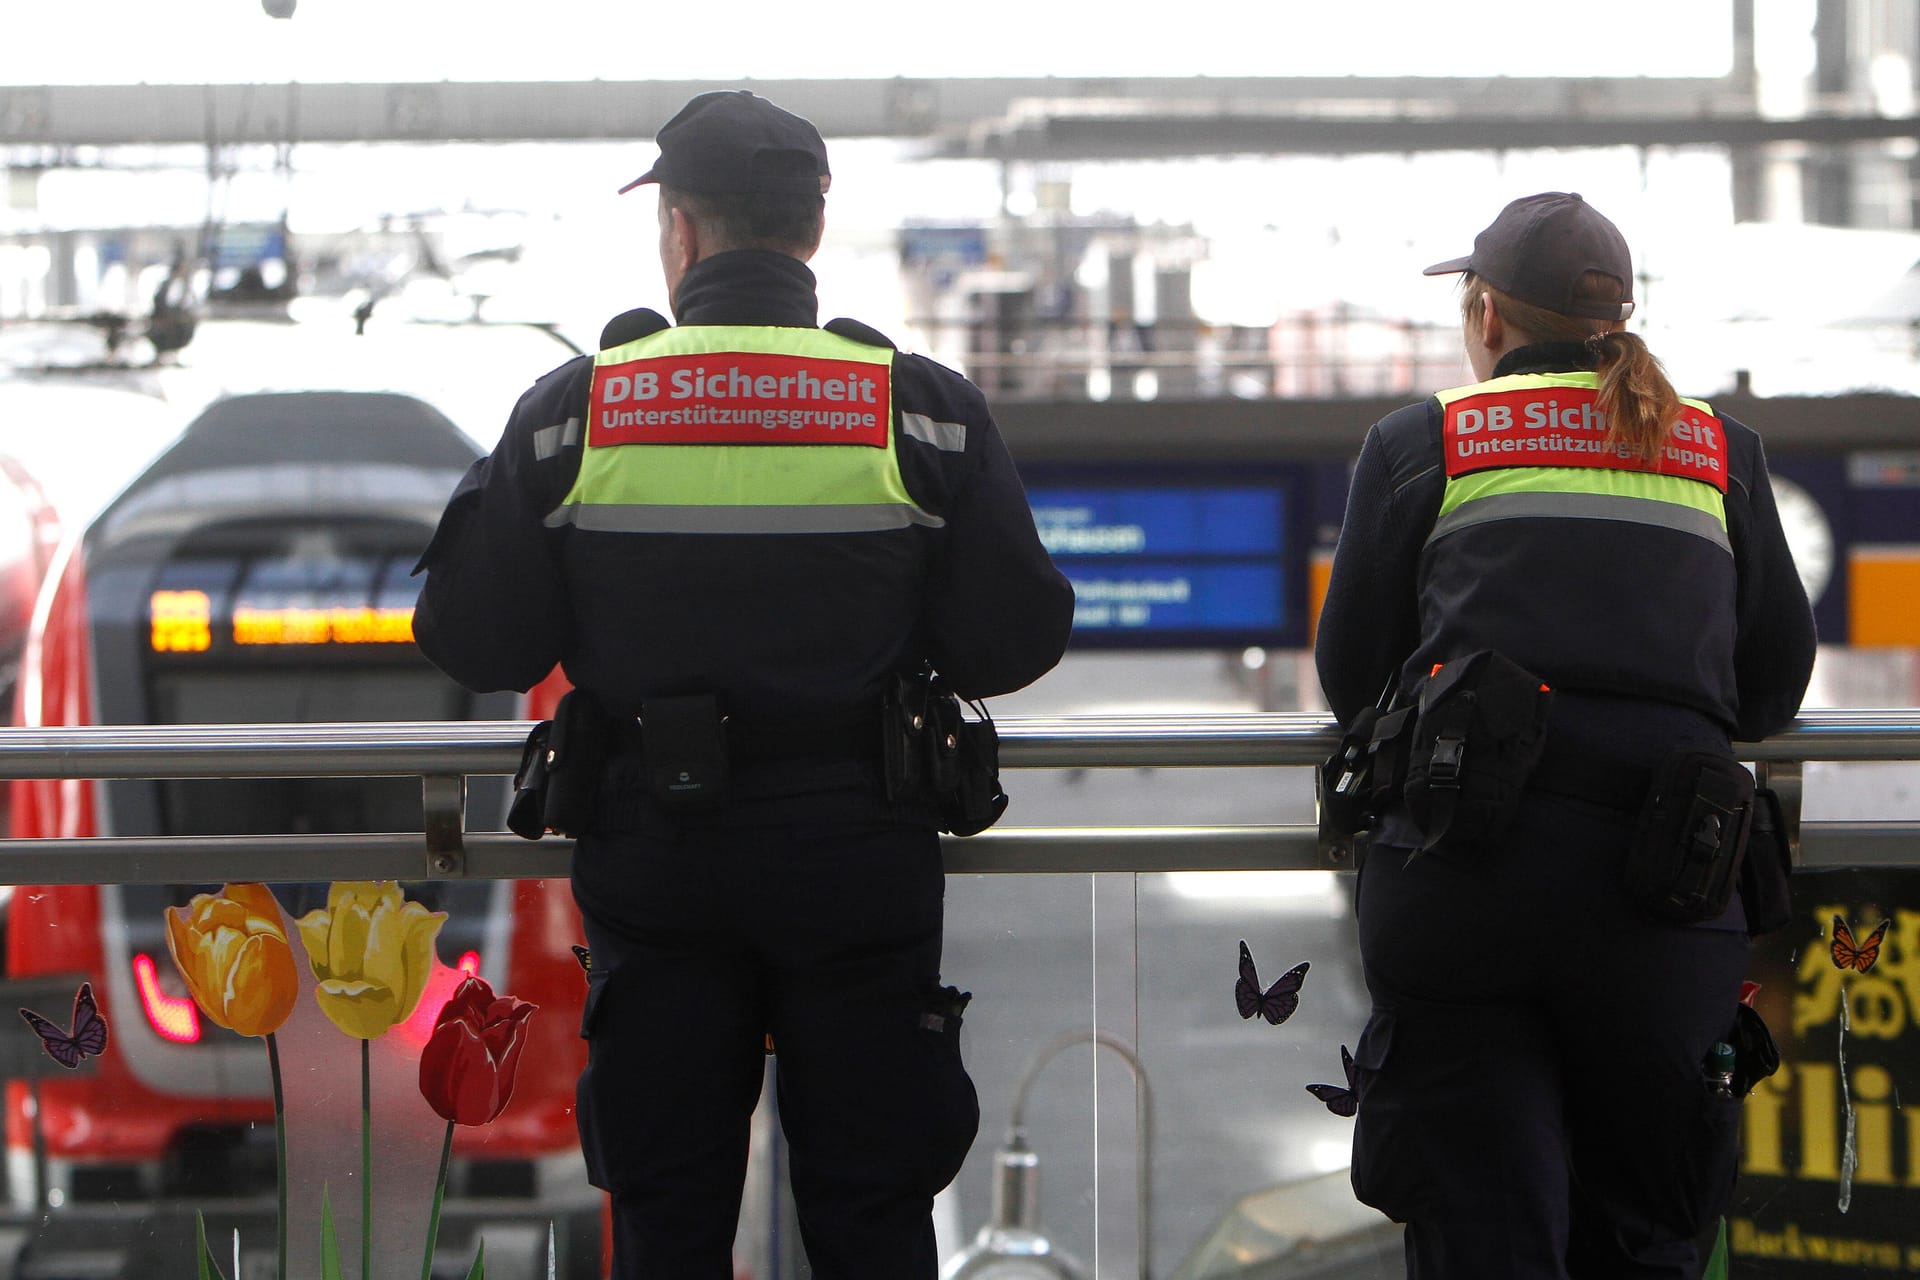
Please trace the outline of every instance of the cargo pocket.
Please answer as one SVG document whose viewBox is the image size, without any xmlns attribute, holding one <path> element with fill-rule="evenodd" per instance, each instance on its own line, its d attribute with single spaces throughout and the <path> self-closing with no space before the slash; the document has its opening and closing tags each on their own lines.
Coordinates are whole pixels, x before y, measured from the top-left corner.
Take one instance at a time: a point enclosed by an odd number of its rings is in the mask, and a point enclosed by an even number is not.
<svg viewBox="0 0 1920 1280">
<path fill-rule="evenodd" d="M 604 1126 L 596 1121 L 600 1111 L 596 1103 L 596 1056 L 593 1041 L 612 970 L 594 970 L 589 973 L 579 1035 L 589 1043 L 588 1061 L 576 1084 L 576 1124 L 591 1184 L 604 1190 L 615 1190 L 606 1163 L 600 1134 Z"/>
<path fill-rule="evenodd" d="M 1383 1081 L 1391 1050 L 1395 1024 L 1392 1012 L 1377 1008 L 1371 1013 L 1354 1050 L 1354 1086 L 1359 1096 L 1354 1138 L 1351 1180 L 1356 1197 L 1396 1221 L 1406 1221 L 1408 1176 L 1411 1172 L 1396 1151 L 1396 1124 L 1400 1109 Z"/>
<path fill-rule="evenodd" d="M 980 1120 L 976 1089 L 962 1062 L 959 1035 L 971 994 L 947 986 L 930 989 L 919 1019 L 919 1037 L 927 1062 L 925 1169 L 925 1191 L 932 1196 L 946 1187 L 959 1172 L 976 1136 Z"/>
<path fill-rule="evenodd" d="M 1684 1235 L 1696 1236 L 1730 1209 L 1736 1185 L 1742 1100 L 1702 1090 L 1701 1103 L 1684 1150 L 1679 1154 L 1682 1186 L 1678 1188 L 1685 1219 L 1676 1225 Z"/>
</svg>

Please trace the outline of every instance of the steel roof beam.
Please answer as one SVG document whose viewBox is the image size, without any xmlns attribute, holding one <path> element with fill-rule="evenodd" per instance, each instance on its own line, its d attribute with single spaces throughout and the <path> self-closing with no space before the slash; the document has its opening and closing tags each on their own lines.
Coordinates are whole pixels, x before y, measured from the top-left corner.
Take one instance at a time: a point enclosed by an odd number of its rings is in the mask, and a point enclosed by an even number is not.
<svg viewBox="0 0 1920 1280">
<path fill-rule="evenodd" d="M 1754 126 L 1753 95 L 1742 78 L 1214 77 L 1032 78 L 472 83 L 458 82 L 0 86 L 0 144 L 55 147 L 120 145 L 644 139 L 696 92 L 745 85 L 813 119 L 827 136 L 925 139 L 939 154 L 1054 154 L 1048 147 L 1112 150 L 1128 135 L 1151 139 L 1157 154 L 1209 150 L 1399 150 L 1514 145 L 1597 145 L 1611 125 L 1663 140 L 1726 141 L 1726 131 Z M 1769 122 L 1776 137 L 1791 133 L 1795 122 Z M 1503 127 L 1525 143 L 1501 142 Z"/>
</svg>

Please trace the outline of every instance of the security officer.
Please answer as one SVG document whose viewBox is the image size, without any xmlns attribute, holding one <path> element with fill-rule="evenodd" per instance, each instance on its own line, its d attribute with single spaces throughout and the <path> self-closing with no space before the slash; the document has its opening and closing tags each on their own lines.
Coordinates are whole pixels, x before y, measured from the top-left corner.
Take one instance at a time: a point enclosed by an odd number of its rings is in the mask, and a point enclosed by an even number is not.
<svg viewBox="0 0 1920 1280">
<path fill-rule="evenodd" d="M 1370 429 L 1357 462 L 1316 642 L 1317 669 L 1333 713 L 1349 724 L 1391 684 L 1406 703 L 1438 665 L 1493 649 L 1551 686 L 1544 751 L 1504 835 L 1429 843 L 1403 803 L 1380 819 L 1359 880 L 1356 915 L 1372 1010 L 1355 1055 L 1360 1098 L 1352 1175 L 1358 1197 L 1404 1223 L 1409 1274 L 1419 1280 L 1696 1277 L 1695 1236 L 1726 1208 L 1732 1192 L 1739 1102 L 1716 1093 L 1703 1065 L 1732 1022 L 1749 946 L 1738 895 L 1719 917 L 1687 925 L 1656 917 L 1629 891 L 1622 870 L 1652 770 L 1676 747 L 1731 761 L 1730 740 L 1758 740 L 1792 721 L 1809 679 L 1816 644 L 1810 610 L 1781 528 L 1758 435 L 1703 403 L 1678 398 L 1643 341 L 1623 328 L 1632 310 L 1630 250 L 1614 225 L 1576 194 L 1550 192 L 1515 200 L 1476 238 L 1472 254 L 1427 268 L 1427 274 L 1463 273 L 1463 333 L 1476 382 L 1390 414 Z"/>
<path fill-rule="evenodd" d="M 1014 466 L 979 391 L 960 376 L 848 320 L 819 327 L 810 258 L 820 241 L 829 170 L 824 142 L 811 123 L 743 90 L 698 95 L 658 132 L 659 160 L 623 191 L 658 183 L 659 254 L 677 327 L 644 310 L 611 321 L 598 354 L 561 365 L 524 394 L 495 449 L 458 486 L 427 553 L 416 630 L 423 652 L 468 688 L 525 690 L 558 664 L 614 726 L 590 828 L 577 842 L 572 878 L 592 955 L 578 1121 L 593 1182 L 613 1194 L 615 1277 L 727 1280 L 767 1036 L 771 1035 L 793 1192 L 813 1273 L 825 1280 L 935 1276 L 931 1199 L 957 1172 L 977 1127 L 977 1101 L 957 1048 L 961 993 L 940 983 L 943 876 L 935 817 L 926 805 L 889 797 L 882 780 L 880 706 L 889 678 L 929 660 L 960 695 L 984 698 L 1024 687 L 1059 661 L 1071 627 L 1072 590 L 1042 549 Z"/>
</svg>

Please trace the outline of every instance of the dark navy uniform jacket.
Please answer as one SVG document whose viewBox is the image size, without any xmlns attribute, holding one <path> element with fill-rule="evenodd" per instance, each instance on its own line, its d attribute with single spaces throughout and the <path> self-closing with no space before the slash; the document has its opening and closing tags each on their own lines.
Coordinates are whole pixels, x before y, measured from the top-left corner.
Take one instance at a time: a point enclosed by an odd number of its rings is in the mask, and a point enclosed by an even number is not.
<svg viewBox="0 0 1920 1280">
<path fill-rule="evenodd" d="M 1446 535 L 1450 545 L 1438 556 L 1433 535 L 1447 482 L 1439 399 L 1396 410 L 1371 428 L 1359 457 L 1316 641 L 1317 666 L 1331 709 L 1344 724 L 1376 701 L 1391 677 L 1405 693 L 1436 664 L 1485 648 L 1498 650 L 1588 707 L 1610 703 L 1687 709 L 1738 740 L 1753 741 L 1784 728 L 1796 714 L 1810 675 L 1816 644 L 1811 612 L 1780 524 L 1758 434 L 1724 415 L 1726 551 L 1689 532 L 1614 519 L 1505 519 Z M 1592 370 L 1582 344 L 1543 343 L 1508 352 L 1494 376 Z"/>
<path fill-rule="evenodd" d="M 456 490 L 420 566 L 428 572 L 414 621 L 424 654 L 459 682 L 475 690 L 526 690 L 561 663 L 569 679 L 621 714 L 634 714 L 647 696 L 715 693 L 725 713 L 751 723 L 819 716 L 845 720 L 877 706 L 887 676 L 927 659 L 966 697 L 997 695 L 1025 686 L 1055 665 L 1068 642 L 1072 589 L 1042 548 L 1014 465 L 980 392 L 961 376 L 923 357 L 896 352 L 892 362 L 900 471 L 913 500 L 941 524 L 850 533 L 709 534 L 608 532 L 547 524 L 579 471 L 593 362 L 579 357 L 543 377 L 520 399 L 493 454 L 475 464 Z M 686 274 L 676 303 L 682 325 L 817 326 L 814 275 L 800 260 L 748 249 L 705 258 Z M 891 345 L 873 331 L 835 321 L 833 329 L 870 345 Z M 906 413 L 935 424 L 916 434 L 900 432 Z"/>
</svg>

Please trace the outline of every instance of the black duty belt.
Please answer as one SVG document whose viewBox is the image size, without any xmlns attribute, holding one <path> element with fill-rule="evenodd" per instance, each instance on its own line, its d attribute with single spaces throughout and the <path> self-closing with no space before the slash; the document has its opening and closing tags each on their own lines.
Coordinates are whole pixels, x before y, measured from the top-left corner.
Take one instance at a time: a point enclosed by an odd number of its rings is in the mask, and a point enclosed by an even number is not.
<svg viewBox="0 0 1920 1280">
<path fill-rule="evenodd" d="M 1617 763 L 1572 751 L 1549 742 L 1527 779 L 1527 789 L 1634 813 L 1641 809 L 1653 780 L 1653 768 Z"/>
<path fill-rule="evenodd" d="M 728 761 L 735 767 L 778 761 L 878 758 L 882 745 L 878 710 L 859 716 L 747 721 L 728 716 L 725 727 Z M 616 723 L 609 753 L 610 764 L 636 764 L 645 756 L 645 728 L 637 719 L 623 717 Z"/>
</svg>

